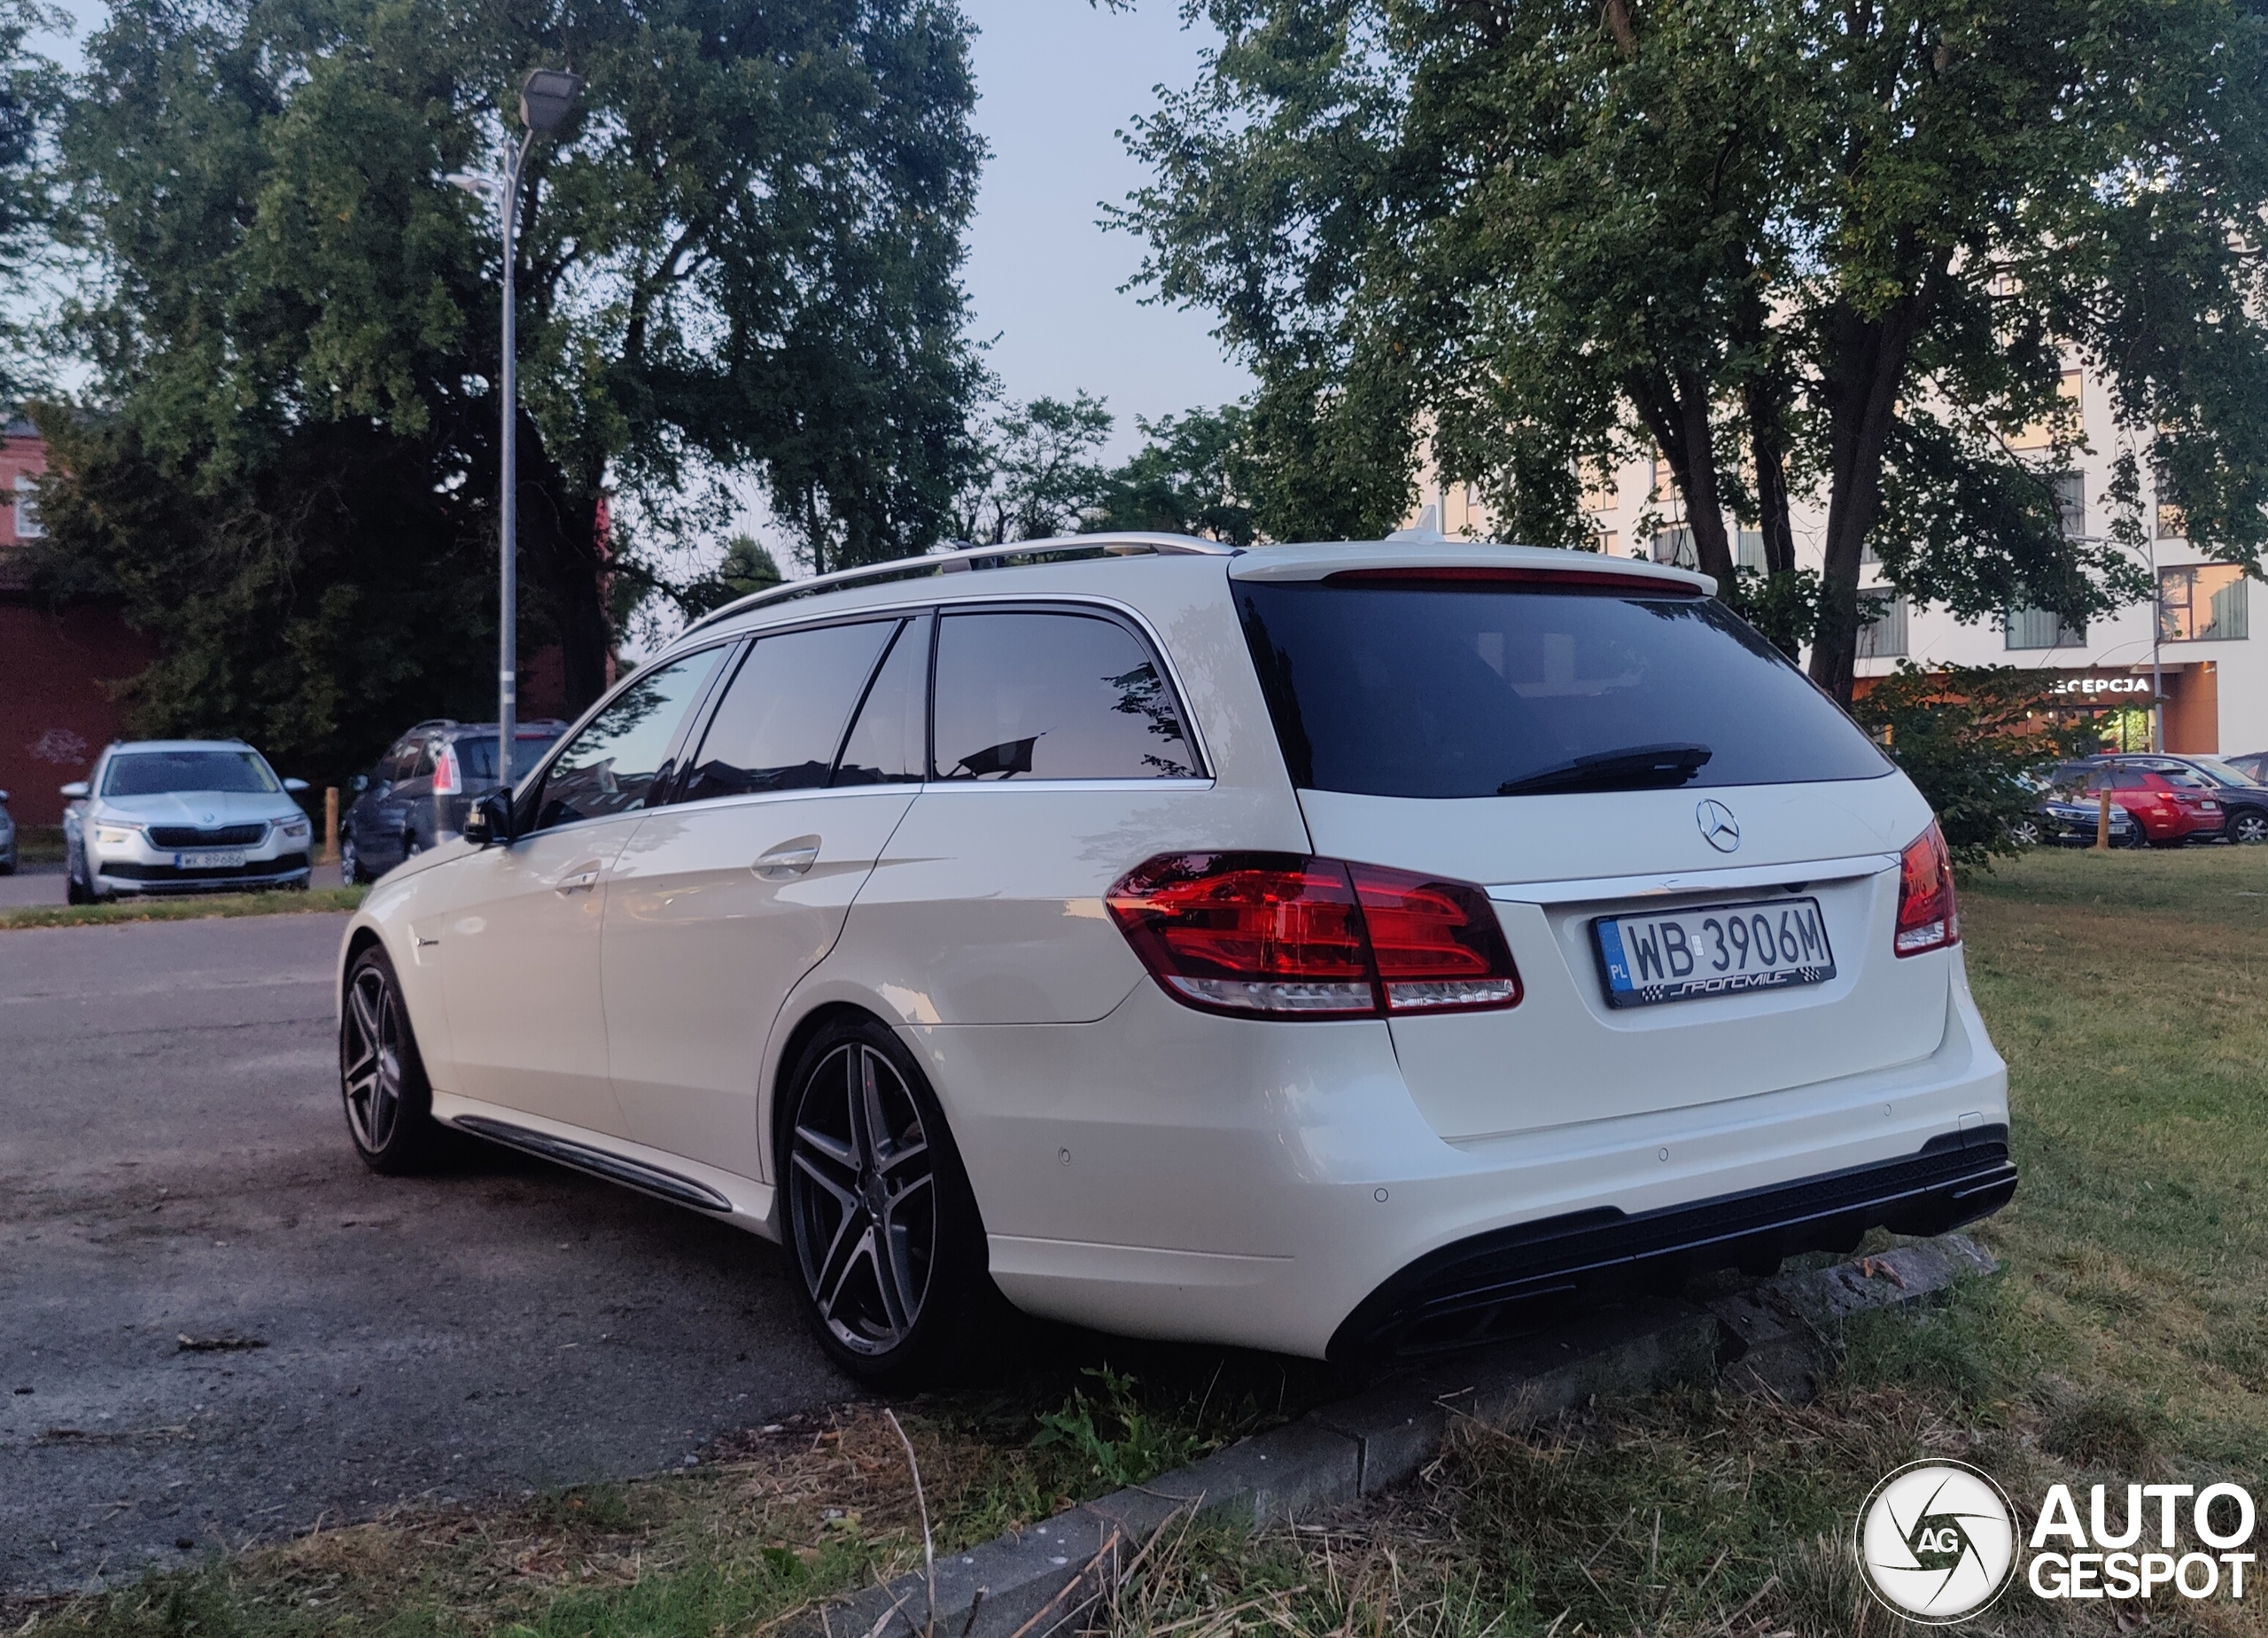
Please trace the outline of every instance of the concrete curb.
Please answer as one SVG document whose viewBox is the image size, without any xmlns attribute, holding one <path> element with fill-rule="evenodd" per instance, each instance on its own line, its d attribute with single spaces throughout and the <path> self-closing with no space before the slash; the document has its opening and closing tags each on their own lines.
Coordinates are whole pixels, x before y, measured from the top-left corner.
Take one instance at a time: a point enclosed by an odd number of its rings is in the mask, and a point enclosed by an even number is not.
<svg viewBox="0 0 2268 1638">
<path fill-rule="evenodd" d="M 1197 1511 L 1256 1525 L 1350 1504 L 1410 1478 L 1439 1450 L 1452 1415 L 1527 1424 L 1544 1421 L 1599 1393 L 1622 1394 L 1723 1378 L 1730 1385 L 1802 1399 L 1813 1393 L 1835 1327 L 1855 1315 L 1940 1296 L 1961 1277 L 1995 1272 L 1997 1261 L 1964 1236 L 1949 1235 L 1820 1270 L 1784 1276 L 1701 1306 L 1678 1300 L 1595 1313 L 1534 1338 L 1422 1367 L 1172 1472 L 1068 1510 L 1028 1530 L 937 1560 L 934 1618 L 926 1576 L 919 1571 L 835 1604 L 796 1630 L 828 1638 L 1042 1638 L 1087 1610 L 1169 1518 Z"/>
</svg>

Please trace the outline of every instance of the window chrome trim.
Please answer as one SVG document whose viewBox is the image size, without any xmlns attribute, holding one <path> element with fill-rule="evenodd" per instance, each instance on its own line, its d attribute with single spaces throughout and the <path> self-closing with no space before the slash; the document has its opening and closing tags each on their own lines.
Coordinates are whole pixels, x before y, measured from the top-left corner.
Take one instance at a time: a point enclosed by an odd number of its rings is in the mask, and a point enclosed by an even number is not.
<svg viewBox="0 0 2268 1638">
<path fill-rule="evenodd" d="M 1486 890 L 1492 902 L 1552 905 L 1769 887 L 1790 887 L 1851 880 L 1899 868 L 1900 854 L 1892 851 L 1836 858 L 1741 866 L 1728 869 L 1569 880 L 1534 883 L 1488 884 Z"/>
<path fill-rule="evenodd" d="M 918 788 L 925 794 L 935 794 L 1015 789 L 1059 791 L 1201 790 L 1215 788 L 1216 779 L 1208 776 L 1141 778 L 1137 776 L 1056 780 L 930 780 Z"/>
</svg>

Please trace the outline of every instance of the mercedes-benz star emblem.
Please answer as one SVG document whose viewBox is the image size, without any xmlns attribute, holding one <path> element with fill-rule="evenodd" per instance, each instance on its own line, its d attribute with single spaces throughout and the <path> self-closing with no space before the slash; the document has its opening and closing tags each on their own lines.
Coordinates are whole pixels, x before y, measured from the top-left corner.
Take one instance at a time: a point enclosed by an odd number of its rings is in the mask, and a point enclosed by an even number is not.
<svg viewBox="0 0 2268 1638">
<path fill-rule="evenodd" d="M 1705 839 L 1718 850 L 1728 853 L 1738 849 L 1741 834 L 1737 821 L 1730 810 L 1720 803 L 1710 798 L 1700 803 L 1696 811 L 1697 823 Z"/>
</svg>

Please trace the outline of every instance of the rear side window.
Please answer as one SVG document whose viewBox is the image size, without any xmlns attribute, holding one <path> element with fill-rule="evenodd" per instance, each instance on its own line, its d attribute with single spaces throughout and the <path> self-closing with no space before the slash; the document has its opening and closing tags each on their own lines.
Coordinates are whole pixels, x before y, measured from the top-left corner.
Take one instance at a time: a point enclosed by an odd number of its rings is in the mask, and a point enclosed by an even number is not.
<svg viewBox="0 0 2268 1638">
<path fill-rule="evenodd" d="M 925 616 L 901 627 L 867 692 L 831 780 L 837 787 L 921 781 L 926 765 L 927 694 L 930 644 L 930 619 Z"/>
<path fill-rule="evenodd" d="M 1760 636 L 1713 599 L 1501 585 L 1245 583 L 1237 587 L 1240 613 L 1293 781 L 1302 788 L 1386 796 L 1449 798 L 1588 789 L 1729 786 L 1876 778 L 1891 765 L 1845 715 Z"/>
<path fill-rule="evenodd" d="M 733 679 L 705 731 L 680 799 L 692 801 L 754 793 L 826 787 L 843 733 L 886 643 L 900 624 L 889 619 L 789 632 L 759 639 Z"/>
<path fill-rule="evenodd" d="M 944 615 L 939 637 L 936 679 L 935 763 L 940 780 L 1149 779 L 1193 776 L 1197 767 L 1177 704 L 1156 660 L 1131 631 L 1106 617 L 1036 609 Z"/>
<path fill-rule="evenodd" d="M 569 742 L 548 768 L 536 803 L 534 828 L 540 829 L 644 808 L 688 709 L 702 695 L 726 649 L 715 647 L 652 671 L 627 686 Z"/>
</svg>

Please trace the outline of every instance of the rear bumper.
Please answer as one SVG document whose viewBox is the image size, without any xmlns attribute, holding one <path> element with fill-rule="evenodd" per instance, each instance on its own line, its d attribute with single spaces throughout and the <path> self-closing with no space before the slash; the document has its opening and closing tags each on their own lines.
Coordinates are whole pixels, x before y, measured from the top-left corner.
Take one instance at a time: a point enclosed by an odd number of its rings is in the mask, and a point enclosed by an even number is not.
<svg viewBox="0 0 2268 1638">
<path fill-rule="evenodd" d="M 1934 1137 L 1911 1158 L 1852 1168 L 1763 1189 L 1635 1215 L 1601 1207 L 1472 1237 L 1419 1258 L 1380 1285 L 1340 1324 L 1327 1349 L 1332 1360 L 1428 1353 L 1488 1341 L 1523 1329 L 1560 1301 L 1621 1290 L 1671 1287 L 1693 1272 L 1730 1266 L 1765 1267 L 1803 1251 L 1848 1251 L 1873 1227 L 1914 1235 L 1936 1234 L 1989 1215 L 2009 1202 L 2018 1184 L 2003 1125 Z"/>
</svg>

